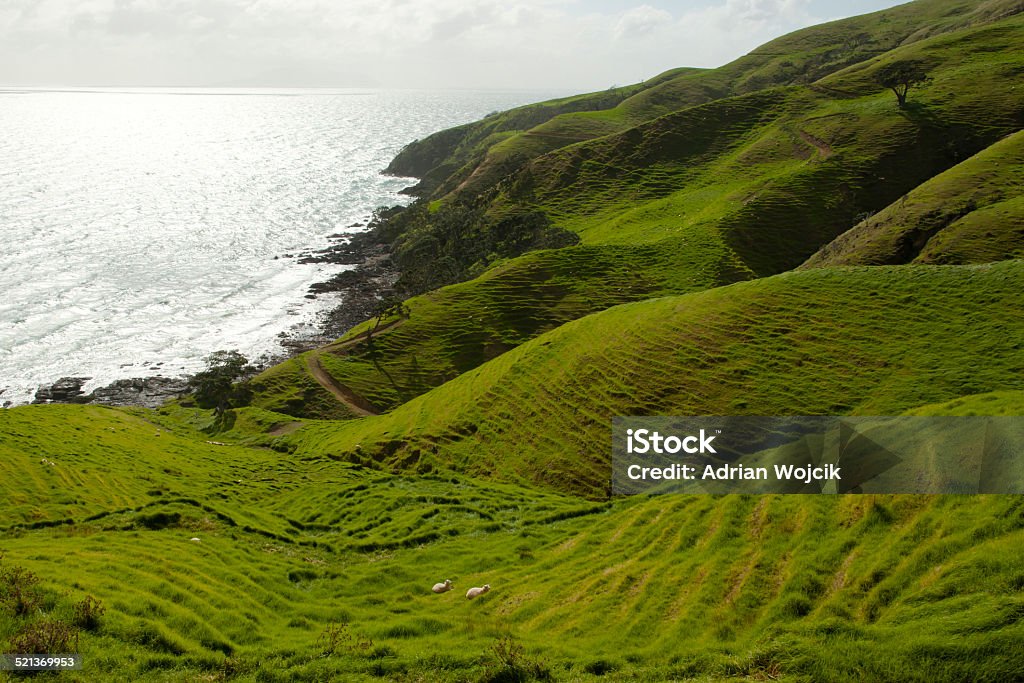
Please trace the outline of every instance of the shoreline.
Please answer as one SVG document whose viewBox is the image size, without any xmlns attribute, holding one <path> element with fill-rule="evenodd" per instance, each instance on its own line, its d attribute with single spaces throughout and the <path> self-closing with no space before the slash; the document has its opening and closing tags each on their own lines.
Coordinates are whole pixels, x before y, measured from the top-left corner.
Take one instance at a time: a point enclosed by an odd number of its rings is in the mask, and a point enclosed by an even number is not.
<svg viewBox="0 0 1024 683">
<path fill-rule="evenodd" d="M 315 323 L 303 326 L 297 325 L 279 334 L 280 352 L 269 351 L 253 361 L 259 372 L 308 351 L 332 342 L 357 325 L 371 318 L 380 299 L 391 292 L 400 274 L 392 264 L 388 245 L 378 238 L 374 220 L 353 224 L 350 228 L 367 228 L 361 232 L 333 234 L 327 238 L 334 243 L 320 249 L 300 253 L 295 258 L 299 264 L 327 264 L 356 266 L 324 281 L 316 282 L 309 286 L 304 297 L 310 300 L 324 294 L 339 294 L 341 302 L 319 315 Z M 86 394 L 82 388 L 92 377 L 67 376 L 37 388 L 33 400 L 23 405 L 35 405 L 55 403 L 154 408 L 188 393 L 188 376 L 149 375 L 141 377 L 116 380 Z M 10 401 L 0 402 L 2 408 L 14 407 Z"/>
<path fill-rule="evenodd" d="M 355 265 L 353 269 L 338 273 L 329 279 L 311 284 L 305 296 L 309 300 L 324 294 L 341 294 L 341 302 L 323 313 L 311 333 L 295 329 L 281 334 L 281 344 L 287 352 L 287 358 L 332 342 L 357 325 L 373 317 L 379 300 L 391 292 L 400 274 L 392 263 L 389 246 L 378 238 L 377 225 L 372 221 L 364 232 L 336 234 L 329 237 L 336 243 L 317 251 L 303 254 L 298 259 L 301 264 L 324 263 L 338 265 Z"/>
</svg>

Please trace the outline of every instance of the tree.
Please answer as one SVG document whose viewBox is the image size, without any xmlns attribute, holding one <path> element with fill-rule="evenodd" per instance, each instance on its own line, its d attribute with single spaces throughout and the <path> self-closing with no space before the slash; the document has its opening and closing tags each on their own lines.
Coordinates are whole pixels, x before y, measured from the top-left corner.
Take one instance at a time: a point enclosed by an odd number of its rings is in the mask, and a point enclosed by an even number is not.
<svg viewBox="0 0 1024 683">
<path fill-rule="evenodd" d="M 403 299 L 394 293 L 379 300 L 374 310 L 374 323 L 372 327 L 368 329 L 366 337 L 367 343 L 372 345 L 372 336 L 385 320 L 393 316 L 397 316 L 401 318 L 408 318 L 410 313 L 409 309 L 405 304 Z"/>
<path fill-rule="evenodd" d="M 902 109 L 906 107 L 908 91 L 911 87 L 925 83 L 931 80 L 922 62 L 915 60 L 902 60 L 882 66 L 876 73 L 876 82 L 892 90 L 897 98 L 899 108 Z"/>
<path fill-rule="evenodd" d="M 246 387 L 235 386 L 234 382 L 252 370 L 248 363 L 248 359 L 236 350 L 227 351 L 221 350 L 213 353 L 205 359 L 207 365 L 206 369 L 195 374 L 189 380 L 189 386 L 192 390 L 197 404 L 202 408 L 207 409 L 213 408 L 218 416 L 222 416 L 226 410 L 234 404 L 242 403 L 248 394 Z"/>
</svg>

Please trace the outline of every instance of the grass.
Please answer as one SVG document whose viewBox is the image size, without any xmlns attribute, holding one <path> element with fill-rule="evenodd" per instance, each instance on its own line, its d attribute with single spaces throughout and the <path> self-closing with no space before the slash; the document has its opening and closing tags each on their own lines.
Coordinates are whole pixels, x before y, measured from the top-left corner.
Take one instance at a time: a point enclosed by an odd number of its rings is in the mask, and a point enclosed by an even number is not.
<svg viewBox="0 0 1024 683">
<path fill-rule="evenodd" d="M 495 647 L 506 638 L 522 646 L 518 667 L 536 666 L 562 680 L 620 680 L 718 680 L 768 676 L 797 681 L 905 680 L 910 661 L 922 680 L 1009 680 L 1020 667 L 1020 590 L 1024 569 L 1018 552 L 1024 521 L 1017 497 L 925 497 L 677 496 L 670 499 L 630 498 L 577 517 L 499 524 L 467 534 L 382 550 L 336 550 L 284 542 L 216 523 L 201 528 L 126 529 L 94 523 L 25 532 L 4 538 L 5 564 L 25 566 L 43 578 L 44 612 L 51 618 L 68 618 L 70 605 L 91 594 L 107 608 L 96 629 L 81 634 L 80 649 L 87 663 L 81 680 L 261 680 L 383 679 L 484 680 L 496 670 Z M 339 529 L 372 522 L 373 508 L 354 504 Z M 493 587 L 485 598 L 467 603 L 460 591 L 485 582 Z M 430 481 L 395 479 L 411 494 L 425 495 Z M 456 592 L 432 596 L 429 585 L 443 578 L 454 580 Z M 0 638 L 27 619 L 0 618 Z M 323 635 L 330 628 L 342 629 L 328 653 Z M 388 489 L 376 473 L 364 481 Z"/>
<path fill-rule="evenodd" d="M 976 416 L 980 415 L 1009 416 L 1024 415 L 1024 391 L 996 391 L 962 397 L 954 400 L 938 404 L 924 406 L 908 411 L 908 415 L 937 416 Z"/>
<path fill-rule="evenodd" d="M 916 263 L 959 264 L 988 262 L 1024 257 L 1024 203 L 1017 193 L 1020 178 L 1024 173 L 1024 131 L 1012 134 L 951 169 L 922 184 L 882 211 L 866 219 L 818 252 L 807 262 L 806 267 Z"/>
<path fill-rule="evenodd" d="M 320 385 L 310 373 L 303 357 L 296 357 L 275 366 L 261 373 L 251 384 L 254 394 L 253 405 L 272 411 L 290 415 L 327 419 L 346 419 L 354 416 L 353 412 L 334 398 L 330 392 Z"/>
<path fill-rule="evenodd" d="M 621 303 L 686 291 L 695 291 L 730 282 L 742 277 L 716 263 L 703 263 L 692 239 L 687 244 L 601 248 L 584 247 L 536 252 L 498 265 L 476 280 L 437 290 L 408 301 L 409 317 L 394 328 L 375 334 L 372 345 L 357 340 L 365 335 L 371 323 L 357 327 L 342 339 L 313 353 L 329 373 L 379 410 L 389 410 L 561 324 Z M 266 372 L 255 380 L 258 406 L 314 417 L 324 416 L 324 409 L 306 413 L 300 401 L 293 410 L 273 379 L 283 372 L 300 371 L 307 366 L 301 361 Z M 721 247 L 709 241 L 708 250 Z"/>
<path fill-rule="evenodd" d="M 234 411 L 217 433 L 211 413 L 178 406 L 151 411 L 79 406 L 29 406 L 0 412 L 5 527 L 0 533 L 5 566 L 22 566 L 41 577 L 42 599 L 33 615 L 18 617 L 0 607 L 0 642 L 40 619 L 70 620 L 74 604 L 92 595 L 106 608 L 96 627 L 79 635 L 86 668 L 78 680 L 405 680 L 484 681 L 525 671 L 557 680 L 775 679 L 801 681 L 1012 679 L 1021 666 L 1022 540 L 1024 510 L 1015 496 L 681 496 L 598 500 L 607 477 L 607 426 L 610 415 L 653 412 L 700 413 L 1006 414 L 1020 411 L 1022 355 L 1016 326 L 1024 264 L 1017 261 L 985 266 L 818 269 L 611 309 L 562 326 L 383 416 L 346 422 L 299 420 L 253 407 Z M 459 591 L 487 582 L 493 589 L 471 603 Z M 449 577 L 458 590 L 436 597 L 428 586 Z"/>
<path fill-rule="evenodd" d="M 1024 21 L 1013 17 L 993 25 L 924 40 L 829 76 L 813 86 L 769 89 L 680 110 L 626 131 L 539 157 L 507 183 L 503 201 L 529 204 L 547 211 L 560 227 L 576 231 L 587 244 L 652 242 L 700 229 L 718 232 L 746 264 L 763 276 L 799 265 L 800 251 L 850 228 L 858 214 L 879 209 L 945 169 L 1018 130 L 1024 120 L 1018 97 L 1006 85 L 1021 69 L 1019 45 L 1024 38 Z M 892 96 L 873 83 L 873 72 L 890 60 L 921 57 L 932 65 L 933 82 L 912 96 L 917 106 L 907 113 L 896 110 Z"/>
<path fill-rule="evenodd" d="M 330 451 L 347 458 L 354 443 L 360 443 L 363 456 L 390 467 L 446 464 L 480 476 L 492 476 L 597 497 L 606 490 L 611 417 L 632 414 L 707 415 L 841 414 L 888 415 L 989 390 L 1020 390 L 1024 367 L 1019 325 L 1024 263 L 1014 261 L 987 266 L 826 269 L 796 272 L 682 296 L 624 305 L 563 325 L 383 415 L 338 426 L 311 425 L 282 438 L 297 447 L 296 454 Z"/>
</svg>

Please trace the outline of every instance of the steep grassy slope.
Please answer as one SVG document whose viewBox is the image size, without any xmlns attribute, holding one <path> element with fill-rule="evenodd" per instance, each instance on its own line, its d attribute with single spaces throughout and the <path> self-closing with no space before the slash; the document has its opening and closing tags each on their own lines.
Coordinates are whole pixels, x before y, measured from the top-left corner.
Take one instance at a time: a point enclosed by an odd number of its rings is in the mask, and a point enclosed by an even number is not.
<svg viewBox="0 0 1024 683">
<path fill-rule="evenodd" d="M 254 393 L 252 405 L 269 410 L 291 415 L 297 415 L 317 419 L 344 419 L 357 416 L 353 409 L 336 399 L 329 390 L 318 382 L 312 374 L 305 357 L 300 356 L 286 361 L 270 368 L 263 372 L 251 383 Z"/>
<path fill-rule="evenodd" d="M 527 130 L 566 113 L 598 111 L 615 106 L 632 95 L 679 73 L 686 73 L 698 70 L 682 68 L 665 73 L 648 83 L 609 89 L 605 91 L 557 99 L 523 106 L 504 112 L 495 112 L 479 122 L 448 129 L 407 145 L 388 166 L 386 173 L 421 178 L 421 183 L 411 192 L 422 195 L 430 194 L 441 183 L 478 157 L 481 152 L 522 130 Z"/>
<path fill-rule="evenodd" d="M 868 214 L 875 214 L 931 178 L 1024 127 L 1024 102 L 1013 89 L 1018 74 L 1024 72 L 1024 15 L 997 22 L 921 40 L 835 74 L 814 85 L 764 90 L 681 110 L 622 132 L 541 156 L 504 181 L 490 203 L 493 213 L 543 210 L 559 227 L 579 233 L 584 246 L 528 254 L 493 266 L 483 277 L 412 300 L 410 320 L 379 337 L 373 347 L 347 344 L 315 353 L 327 374 L 376 411 L 388 410 L 556 325 L 620 303 L 697 290 L 792 269 Z M 1017 195 L 1011 153 L 1005 143 L 980 159 L 1000 164 L 1004 201 L 976 214 L 934 244 L 938 254 L 955 249 L 988 254 L 983 260 L 1014 257 L 1018 235 L 1012 224 Z M 899 111 L 891 94 L 874 83 L 876 70 L 897 59 L 919 59 L 928 64 L 933 82 L 913 92 L 911 109 Z M 321 401 L 307 411 L 300 396 L 283 396 L 267 375 L 257 382 L 257 406 L 313 417 L 329 417 Z M 312 383 L 302 362 L 288 368 L 289 382 Z M 954 190 L 946 179 L 932 193 L 931 204 Z M 974 163 L 969 163 L 949 178 L 984 172 Z M 1006 240 L 991 239 L 993 220 Z"/>
<path fill-rule="evenodd" d="M 1024 132 L 1018 132 L 993 145 L 982 152 L 921 185 L 882 211 L 866 219 L 812 256 L 803 267 L 916 263 L 963 264 L 1024 257 L 1024 199 L 1021 195 L 1021 180 L 1024 176 Z"/>
<path fill-rule="evenodd" d="M 294 388 L 310 382 L 309 362 L 318 362 L 339 383 L 344 385 L 376 411 L 388 410 L 528 340 L 563 323 L 618 304 L 676 293 L 701 290 L 750 277 L 709 256 L 719 245 L 709 241 L 704 249 L 694 239 L 685 245 L 585 247 L 535 252 L 499 265 L 473 281 L 451 286 L 408 300 L 409 318 L 389 320 L 373 337 L 371 345 L 364 341 L 371 322 L 357 327 L 339 341 L 263 373 L 254 380 L 255 405 L 299 416 L 326 417 L 330 402 L 319 399 L 310 405 Z"/>
<path fill-rule="evenodd" d="M 743 414 L 897 414 L 912 408 L 985 391 L 1024 388 L 1024 312 L 1019 294 L 1024 286 L 1024 262 L 1014 261 L 989 266 L 826 269 L 796 272 L 689 295 L 620 306 L 559 327 L 384 415 L 335 427 L 311 425 L 283 438 L 298 447 L 297 454 L 325 452 L 348 458 L 358 442 L 361 455 L 398 468 L 445 463 L 475 474 L 530 482 L 544 487 L 595 496 L 607 490 L 611 417 L 634 414 L 722 415 Z"/>
<path fill-rule="evenodd" d="M 652 242 L 701 230 L 713 230 L 760 274 L 792 268 L 799 253 L 829 233 L 850 227 L 855 216 L 899 197 L 929 178 L 1024 126 L 1024 107 L 1012 86 L 1024 65 L 1020 56 L 1024 38 L 1024 19 L 1017 17 L 993 24 L 917 42 L 823 79 L 814 89 L 801 87 L 768 90 L 685 109 L 624 132 L 543 156 L 507 181 L 496 205 L 524 203 L 549 213 L 559 226 L 579 233 L 586 244 Z M 903 58 L 925 61 L 934 81 L 913 95 L 916 106 L 906 113 L 895 109 L 892 95 L 873 82 L 878 68 Z"/>
</svg>

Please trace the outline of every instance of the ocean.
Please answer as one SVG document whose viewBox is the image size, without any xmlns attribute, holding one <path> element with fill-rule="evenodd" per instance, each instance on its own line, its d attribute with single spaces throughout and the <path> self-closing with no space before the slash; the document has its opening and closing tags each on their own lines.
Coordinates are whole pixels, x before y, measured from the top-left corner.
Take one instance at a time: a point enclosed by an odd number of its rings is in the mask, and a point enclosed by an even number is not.
<svg viewBox="0 0 1024 683">
<path fill-rule="evenodd" d="M 553 97 L 551 92 L 143 89 L 77 89 L 73 90 L 0 90 L 0 404 L 30 402 L 37 388 L 66 376 L 90 377 L 86 391 L 118 379 L 154 375 L 177 376 L 202 368 L 204 356 L 218 349 L 237 349 L 252 359 L 281 352 L 280 334 L 296 327 L 314 325 L 319 313 L 342 302 L 329 295 L 306 299 L 307 287 L 346 267 L 297 263 L 296 254 L 328 246 L 330 234 L 360 230 L 375 207 L 408 202 L 399 191 L 415 181 L 379 174 L 404 145 L 429 133 L 480 118 L 491 112 Z"/>
</svg>

